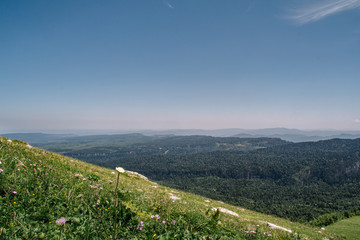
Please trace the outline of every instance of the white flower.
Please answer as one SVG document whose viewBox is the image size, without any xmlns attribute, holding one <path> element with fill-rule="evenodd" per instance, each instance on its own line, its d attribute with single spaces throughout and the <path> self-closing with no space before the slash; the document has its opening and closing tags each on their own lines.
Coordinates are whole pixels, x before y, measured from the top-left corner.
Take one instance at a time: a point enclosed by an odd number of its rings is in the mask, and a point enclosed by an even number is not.
<svg viewBox="0 0 360 240">
<path fill-rule="evenodd" d="M 117 171 L 120 173 L 124 173 L 126 171 L 122 168 L 120 167 L 117 167 L 116 170 Z"/>
</svg>

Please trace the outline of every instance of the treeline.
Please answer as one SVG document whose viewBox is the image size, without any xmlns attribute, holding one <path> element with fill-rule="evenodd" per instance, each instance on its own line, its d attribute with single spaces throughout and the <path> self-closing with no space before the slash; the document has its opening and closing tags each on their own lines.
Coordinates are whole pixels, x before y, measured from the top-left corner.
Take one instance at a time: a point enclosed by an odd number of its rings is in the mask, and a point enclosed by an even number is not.
<svg viewBox="0 0 360 240">
<path fill-rule="evenodd" d="M 343 212 L 335 212 L 327 214 L 322 215 L 311 221 L 311 225 L 319 227 L 324 227 L 332 224 L 337 222 L 338 221 L 356 216 L 360 216 L 360 208 L 354 208 L 356 209 L 341 211 Z"/>
</svg>

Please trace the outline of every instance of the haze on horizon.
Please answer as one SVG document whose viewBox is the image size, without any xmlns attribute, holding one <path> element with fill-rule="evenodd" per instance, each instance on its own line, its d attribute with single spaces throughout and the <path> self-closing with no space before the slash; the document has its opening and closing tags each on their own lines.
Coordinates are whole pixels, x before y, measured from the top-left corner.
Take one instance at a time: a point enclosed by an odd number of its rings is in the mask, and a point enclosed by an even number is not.
<svg viewBox="0 0 360 240">
<path fill-rule="evenodd" d="M 5 0 L 0 2 L 0 131 L 95 129 L 220 129 L 233 128 L 250 129 L 275 128 L 360 130 L 360 63 L 360 0 L 335 0 L 305 1 L 287 0 L 269 1 L 201 0 L 197 1 L 183 0 L 147 0 L 101 1 L 89 0 L 69 1 L 21 0 L 17 1 Z"/>
</svg>

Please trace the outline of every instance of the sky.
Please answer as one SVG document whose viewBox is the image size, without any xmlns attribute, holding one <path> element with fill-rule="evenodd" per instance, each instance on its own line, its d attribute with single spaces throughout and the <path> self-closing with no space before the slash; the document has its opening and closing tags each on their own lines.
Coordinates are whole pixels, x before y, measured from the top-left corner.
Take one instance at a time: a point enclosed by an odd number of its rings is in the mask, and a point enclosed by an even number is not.
<svg viewBox="0 0 360 240">
<path fill-rule="evenodd" d="M 249 0 L 80 0 L 49 1 L 45 0 L 1 0 L 0 5 L 0 132 L 87 129 L 212 129 L 235 128 L 251 129 L 281 127 L 303 129 L 325 129 L 360 130 L 360 0 L 275 0 L 271 1 Z"/>
</svg>

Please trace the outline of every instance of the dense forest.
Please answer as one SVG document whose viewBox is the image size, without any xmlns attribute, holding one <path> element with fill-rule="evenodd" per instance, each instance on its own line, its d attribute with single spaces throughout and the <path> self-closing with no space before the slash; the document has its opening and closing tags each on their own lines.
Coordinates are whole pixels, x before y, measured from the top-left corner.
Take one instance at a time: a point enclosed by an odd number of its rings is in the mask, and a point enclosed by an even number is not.
<svg viewBox="0 0 360 240">
<path fill-rule="evenodd" d="M 196 136 L 145 136 L 141 134 L 124 134 L 122 135 L 101 135 L 74 137 L 53 142 L 37 143 L 33 145 L 76 158 L 92 162 L 101 162 L 111 160 L 118 160 L 119 158 L 139 156 L 162 155 L 183 155 L 219 151 L 246 151 L 290 143 L 277 138 L 248 138 L 226 137 L 217 137 L 194 135 Z"/>
<path fill-rule="evenodd" d="M 143 174 L 149 178 L 162 184 L 227 202 L 258 211 L 290 219 L 294 221 L 308 222 L 324 214 L 356 209 L 360 209 L 360 139 L 351 140 L 337 139 L 315 142 L 291 143 L 276 139 L 259 138 L 261 139 L 218 138 L 199 136 L 178 137 L 174 136 L 161 138 L 114 147 L 97 146 L 93 143 L 81 148 L 75 144 L 73 149 L 61 149 L 59 145 L 52 145 L 52 150 L 96 164 L 111 168 L 118 166 Z"/>
</svg>

